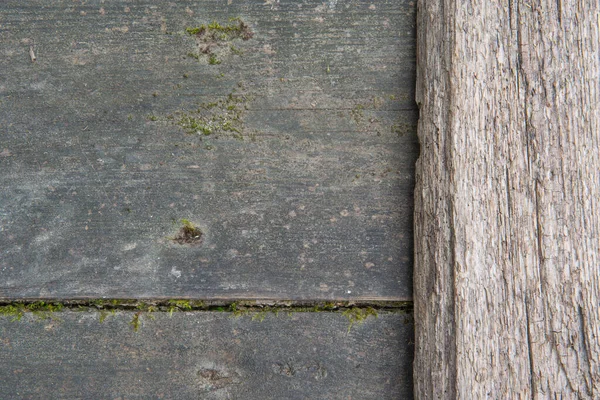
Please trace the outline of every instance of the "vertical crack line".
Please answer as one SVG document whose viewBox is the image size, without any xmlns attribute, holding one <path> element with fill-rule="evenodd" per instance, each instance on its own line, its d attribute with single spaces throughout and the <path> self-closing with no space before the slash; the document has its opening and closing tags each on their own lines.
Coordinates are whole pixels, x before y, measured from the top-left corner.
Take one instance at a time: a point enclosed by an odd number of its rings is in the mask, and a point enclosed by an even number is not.
<svg viewBox="0 0 600 400">
<path fill-rule="evenodd" d="M 520 29 L 520 23 L 519 4 L 518 0 L 517 0 L 516 5 L 516 28 L 515 28 L 517 51 L 516 63 L 517 63 L 516 67 L 517 93 L 521 93 L 520 86 L 520 82 L 522 58 L 521 38 Z M 512 6 L 512 0 L 511 3 Z M 511 13 L 512 16 L 512 10 Z"/>
<path fill-rule="evenodd" d="M 457 291 L 456 286 L 455 270 L 456 264 L 456 236 L 454 220 L 454 209 L 453 200 L 448 200 L 447 207 L 449 214 L 449 228 L 451 233 L 449 239 L 449 253 L 450 263 L 449 277 L 450 281 L 449 288 L 450 292 L 449 294 L 450 298 L 453 303 L 451 309 L 449 309 L 450 328 L 447 332 L 448 338 L 447 342 L 451 344 L 449 365 L 452 365 L 454 369 L 454 375 L 450 382 L 450 391 L 452 398 L 457 398 L 458 374 L 458 357 L 457 352 L 458 348 L 456 330 L 457 332 L 456 319 L 457 309 L 459 302 L 455 295 Z"/>
<path fill-rule="evenodd" d="M 512 213 L 510 205 L 511 205 L 511 196 L 510 189 L 511 191 L 510 183 L 510 179 L 509 172 L 507 167 L 505 167 L 506 185 L 505 183 L 506 190 L 507 212 L 507 216 L 508 216 L 507 220 L 509 230 L 510 232 L 510 220 L 512 216 Z M 510 159 L 510 149 L 509 147 L 509 161 Z"/>
<path fill-rule="evenodd" d="M 511 255 L 512 242 L 510 233 L 512 229 L 511 218 L 512 218 L 511 201 L 511 196 L 510 189 L 511 189 L 509 172 L 508 167 L 505 167 L 505 178 L 506 212 L 506 216 L 504 217 L 505 229 L 505 235 L 504 239 L 505 241 L 505 245 L 506 265 L 511 265 L 512 261 L 512 253 Z M 506 268 L 502 268 L 502 273 L 505 287 L 508 294 L 509 290 L 509 282 L 507 278 L 507 273 Z M 510 146 L 508 150 L 509 154 L 509 160 L 511 159 L 510 154 Z"/>
<path fill-rule="evenodd" d="M 543 244 L 542 235 L 541 212 L 539 202 L 538 180 L 534 177 L 534 191 L 535 221 L 535 226 L 536 232 L 538 261 L 536 264 L 539 280 L 539 295 L 543 300 L 543 285 L 545 281 L 543 272 L 544 264 Z M 545 317 L 546 315 L 546 304 L 544 301 L 543 306 L 544 316 L 543 320 L 546 321 Z M 529 334 L 529 325 L 530 321 L 528 316 L 527 318 L 528 330 L 528 336 Z M 527 290 L 529 290 L 529 284 L 527 284 Z M 532 390 L 532 396 L 534 395 L 533 388 Z M 533 375 L 533 368 L 532 373 Z"/>
<path fill-rule="evenodd" d="M 446 83 L 449 95 L 447 113 L 446 117 L 448 122 L 446 150 L 448 161 L 446 167 L 447 187 L 450 191 L 449 198 L 446 203 L 446 209 L 448 213 L 448 225 L 450 230 L 448 239 L 449 251 L 449 273 L 448 298 L 451 306 L 447 308 L 450 328 L 447 332 L 446 341 L 450 347 L 448 351 L 449 356 L 448 367 L 452 366 L 453 369 L 451 373 L 447 395 L 451 398 L 458 398 L 458 344 L 456 320 L 457 310 L 459 302 L 456 298 L 457 293 L 455 272 L 456 264 L 456 227 L 454 223 L 454 203 L 456 192 L 455 175 L 447 172 L 454 171 L 453 157 L 454 153 L 454 134 L 453 130 L 455 116 L 454 112 L 457 99 L 453 86 L 452 74 L 456 55 L 455 49 L 457 41 L 456 34 L 458 21 L 457 4 L 458 0 L 446 2 L 442 2 L 444 21 L 452 20 L 452 25 L 444 28 L 448 39 L 446 51 L 448 61 Z M 446 18 L 447 11 L 452 17 Z M 446 10 L 445 4 L 450 4 Z"/>
<path fill-rule="evenodd" d="M 509 28 L 512 33 L 512 12 L 513 0 L 508 0 L 508 4 Z"/>
<path fill-rule="evenodd" d="M 543 293 L 543 288 L 542 286 L 544 282 L 542 278 L 543 274 L 544 260 L 543 247 L 542 232 L 541 213 L 539 203 L 539 198 L 538 183 L 537 178 L 534 182 L 534 195 L 536 218 L 535 218 L 538 254 L 538 261 L 537 266 L 538 270 L 538 274 L 540 281 L 540 294 Z"/>
<path fill-rule="evenodd" d="M 522 130 L 526 152 L 527 170 L 531 176 L 531 165 L 529 147 L 529 136 L 527 118 L 528 118 L 527 95 L 527 80 L 525 68 L 525 62 L 523 36 L 521 30 L 521 16 L 520 1 L 516 0 L 516 45 L 517 51 L 516 64 L 516 77 L 517 95 L 522 97 L 521 110 L 517 110 L 516 118 L 519 118 L 521 111 L 523 116 L 522 126 Z M 528 357 L 529 359 L 529 369 L 531 393 L 530 394 L 532 400 L 536 398 L 537 390 L 535 384 L 535 377 L 532 336 L 530 327 L 531 321 L 529 314 L 529 298 L 528 294 L 529 288 L 527 265 L 525 265 L 525 270 L 521 272 L 525 274 L 524 302 L 526 322 L 526 330 Z M 537 210 L 537 200 L 536 202 L 536 212 Z"/>
<path fill-rule="evenodd" d="M 592 395 L 591 390 L 590 383 L 591 377 L 592 367 L 590 362 L 589 351 L 589 347 L 587 341 L 587 337 L 585 333 L 585 316 L 584 318 L 582 307 L 578 306 L 579 331 L 580 339 L 580 345 L 581 353 L 583 364 L 587 367 L 587 371 L 584 372 L 584 379 L 586 390 L 586 394 L 590 396 Z"/>
<path fill-rule="evenodd" d="M 522 25 L 521 20 L 520 4 L 517 0 L 517 8 L 516 12 L 517 16 L 517 27 L 516 31 L 517 37 L 517 47 L 518 51 L 517 62 L 517 93 L 520 96 L 523 89 L 522 109 L 523 115 L 523 129 L 526 153 L 527 166 L 529 174 L 532 175 L 532 166 L 530 150 L 530 133 L 531 127 L 528 121 L 528 111 L 529 109 L 527 100 L 528 94 L 528 79 L 527 75 L 529 68 L 529 61 L 527 57 L 529 53 L 528 43 L 523 43 L 523 36 L 521 30 Z"/>
<path fill-rule="evenodd" d="M 524 300 L 525 306 L 526 328 L 527 346 L 529 362 L 530 374 L 531 400 L 533 400 L 536 396 L 536 389 L 534 385 L 534 365 L 532 347 L 532 341 L 530 329 L 530 324 L 528 300 L 527 291 L 525 291 L 525 296 Z"/>
</svg>

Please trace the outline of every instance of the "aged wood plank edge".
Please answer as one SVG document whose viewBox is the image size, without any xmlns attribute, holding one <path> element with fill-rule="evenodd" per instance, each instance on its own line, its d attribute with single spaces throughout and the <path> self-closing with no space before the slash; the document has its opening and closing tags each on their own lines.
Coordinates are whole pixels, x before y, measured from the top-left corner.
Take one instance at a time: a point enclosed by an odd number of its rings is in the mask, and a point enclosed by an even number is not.
<svg viewBox="0 0 600 400">
<path fill-rule="evenodd" d="M 591 399 L 600 397 L 599 258 L 600 201 L 599 8 L 597 0 L 488 2 L 468 0 L 419 0 L 418 9 L 417 101 L 421 110 L 418 132 L 422 151 L 416 167 L 414 304 L 415 308 L 415 336 L 414 389 L 416 399 L 537 398 L 570 398 Z"/>
</svg>

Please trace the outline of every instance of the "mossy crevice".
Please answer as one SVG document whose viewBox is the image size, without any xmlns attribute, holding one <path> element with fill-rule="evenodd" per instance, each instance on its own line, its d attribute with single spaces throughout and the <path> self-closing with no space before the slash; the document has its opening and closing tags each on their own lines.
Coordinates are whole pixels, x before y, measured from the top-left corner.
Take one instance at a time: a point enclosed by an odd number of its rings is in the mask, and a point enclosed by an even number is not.
<svg viewBox="0 0 600 400">
<path fill-rule="evenodd" d="M 166 313 L 170 316 L 176 312 L 197 312 L 201 311 L 230 313 L 233 318 L 248 317 L 255 321 L 262 321 L 269 315 L 277 316 L 281 314 L 291 316 L 296 313 L 340 313 L 348 319 L 349 331 L 354 325 L 362 323 L 370 317 L 376 317 L 381 313 L 393 313 L 412 314 L 412 302 L 380 302 L 358 303 L 343 301 L 318 302 L 286 301 L 274 301 L 266 302 L 254 300 L 224 301 L 212 301 L 185 299 L 161 299 L 157 300 L 135 299 L 81 299 L 83 300 L 13 301 L 0 301 L 0 316 L 12 317 L 11 321 L 18 321 L 28 312 L 42 319 L 52 318 L 56 320 L 55 314 L 66 311 L 77 312 L 96 312 L 100 322 L 105 322 L 108 317 L 120 312 L 128 311 L 133 313 L 130 325 L 134 331 L 138 331 L 142 325 L 143 319 L 153 320 L 153 313 Z M 407 323 L 412 322 L 408 318 Z"/>
<path fill-rule="evenodd" d="M 35 301 L 33 302 L 13 302 L 8 304 L 0 305 L 0 315 L 12 317 L 12 321 L 20 320 L 25 313 L 31 313 L 37 316 L 41 319 L 45 319 L 50 317 L 52 313 L 62 311 L 65 306 L 60 302 L 55 302 Z"/>
</svg>

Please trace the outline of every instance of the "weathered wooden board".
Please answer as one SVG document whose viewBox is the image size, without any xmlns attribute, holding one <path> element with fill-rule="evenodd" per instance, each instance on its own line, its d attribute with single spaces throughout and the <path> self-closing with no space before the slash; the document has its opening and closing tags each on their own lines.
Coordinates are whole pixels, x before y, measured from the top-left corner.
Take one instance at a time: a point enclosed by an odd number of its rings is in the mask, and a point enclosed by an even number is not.
<svg viewBox="0 0 600 400">
<path fill-rule="evenodd" d="M 414 98 L 415 5 L 408 1 L 179 1 L 175 3 L 147 1 L 13 1 L 0 3 L 0 294 L 1 298 L 162 297 L 299 299 L 353 299 L 402 300 L 411 299 L 413 166 L 418 152 Z M 240 17 L 254 36 L 250 40 L 218 38 L 206 55 L 200 52 L 204 40 L 184 30 L 214 21 L 235 26 L 230 17 Z M 204 231 L 202 246 L 180 245 L 169 239 L 179 231 L 181 218 L 189 220 Z M 212 124 L 212 135 L 189 134 L 175 123 L 188 114 Z M 190 114 L 202 102 L 206 107 L 197 114 Z"/>
<path fill-rule="evenodd" d="M 420 0 L 419 12 L 417 100 L 421 106 L 419 133 L 422 153 L 417 164 L 415 202 L 415 397 L 423 399 L 531 398 L 536 399 L 600 399 L 600 279 L 600 91 L 600 11 L 598 1 L 513 1 L 505 2 Z"/>
<path fill-rule="evenodd" d="M 98 322 L 98 313 L 68 311 L 55 314 L 60 320 L 41 320 L 30 314 L 15 322 L 0 317 L 0 385 L 1 398 L 107 399 L 157 398 L 178 399 L 412 399 L 411 359 L 412 347 L 412 324 L 405 324 L 406 316 L 398 314 L 382 314 L 348 330 L 348 320 L 339 313 L 295 313 L 291 315 L 268 315 L 261 323 L 248 317 L 232 318 L 230 314 L 206 312 L 174 313 L 171 318 L 165 313 L 157 313 L 154 321 L 142 316 L 142 325 L 136 333 L 129 324 L 134 312 L 121 312 L 107 317 L 103 323 Z"/>
</svg>

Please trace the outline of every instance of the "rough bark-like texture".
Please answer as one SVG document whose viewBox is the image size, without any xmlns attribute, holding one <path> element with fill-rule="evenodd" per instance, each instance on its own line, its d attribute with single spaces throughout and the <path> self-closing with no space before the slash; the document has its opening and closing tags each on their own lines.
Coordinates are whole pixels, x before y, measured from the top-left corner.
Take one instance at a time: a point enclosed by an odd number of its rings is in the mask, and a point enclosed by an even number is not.
<svg viewBox="0 0 600 400">
<path fill-rule="evenodd" d="M 600 397 L 599 292 L 600 165 L 599 154 L 599 18 L 597 1 L 519 1 L 499 2 L 437 0 L 419 2 L 417 101 L 422 111 L 418 129 L 422 152 L 417 164 L 415 203 L 415 315 L 416 325 L 415 396 L 420 399 L 537 398 L 596 398 Z"/>
</svg>

